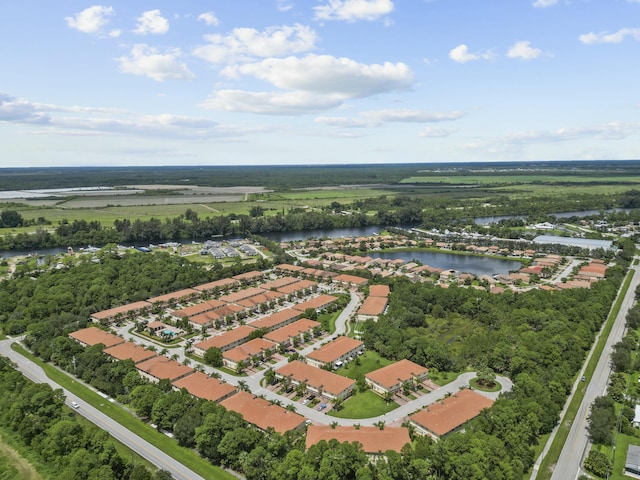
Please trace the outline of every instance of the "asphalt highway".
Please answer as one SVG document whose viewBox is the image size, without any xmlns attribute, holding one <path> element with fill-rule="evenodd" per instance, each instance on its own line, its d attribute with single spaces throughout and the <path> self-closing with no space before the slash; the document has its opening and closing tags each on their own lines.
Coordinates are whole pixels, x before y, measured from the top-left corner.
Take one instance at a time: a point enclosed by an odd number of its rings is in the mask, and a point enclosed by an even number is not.
<svg viewBox="0 0 640 480">
<path fill-rule="evenodd" d="M 38 383 L 47 383 L 54 389 L 62 389 L 66 398 L 66 404 L 71 406 L 71 402 L 76 402 L 79 406 L 75 411 L 108 433 L 157 467 L 169 471 L 176 480 L 204 480 L 204 479 L 148 442 L 127 429 L 98 410 L 75 396 L 47 377 L 44 371 L 36 364 L 11 349 L 11 344 L 16 341 L 13 339 L 0 341 L 0 355 L 7 357 L 17 365 L 18 370 L 31 380 Z"/>
</svg>

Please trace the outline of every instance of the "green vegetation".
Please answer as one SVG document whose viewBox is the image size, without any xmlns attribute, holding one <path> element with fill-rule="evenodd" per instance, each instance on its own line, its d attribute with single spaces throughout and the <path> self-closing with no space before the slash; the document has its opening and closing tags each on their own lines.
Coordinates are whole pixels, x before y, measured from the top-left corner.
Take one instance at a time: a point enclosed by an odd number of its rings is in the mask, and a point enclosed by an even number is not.
<svg viewBox="0 0 640 480">
<path fill-rule="evenodd" d="M 394 402 L 387 403 L 383 398 L 370 390 L 360 393 L 356 393 L 344 402 L 341 409 L 337 412 L 333 410 L 328 412 L 327 415 L 342 418 L 368 418 L 382 415 L 391 411 L 398 407 L 398 404 Z"/>
<path fill-rule="evenodd" d="M 37 358 L 15 343 L 12 348 L 43 368 L 48 377 L 83 400 L 145 440 L 149 442 L 173 458 L 204 477 L 223 478 L 233 479 L 231 475 L 205 461 L 190 449 L 178 446 L 175 441 L 146 424 L 137 419 L 119 405 L 107 401 L 101 396 L 66 374 Z"/>
<path fill-rule="evenodd" d="M 9 444 L 5 442 L 4 438 L 0 437 L 0 479 L 5 480 L 15 479 L 16 480 L 42 480 L 41 476 L 31 463 Z"/>
<path fill-rule="evenodd" d="M 383 358 L 376 351 L 366 351 L 361 355 L 357 356 L 354 360 L 337 370 L 336 373 L 355 380 L 362 377 L 368 373 L 393 363 L 392 361 Z"/>
<path fill-rule="evenodd" d="M 538 476 L 538 480 L 545 480 L 551 478 L 551 473 L 550 466 L 555 464 L 557 461 L 567 438 L 572 424 L 576 416 L 585 394 L 587 383 L 581 383 L 578 386 L 564 416 L 561 420 L 553 441 L 545 457 L 541 463 Z M 618 296 L 617 300 L 613 306 L 603 327 L 590 359 L 585 370 L 585 376 L 587 380 L 591 378 L 599 359 L 603 352 L 605 345 L 621 306 L 622 302 L 631 282 L 633 271 L 630 271 L 627 275 Z"/>
</svg>

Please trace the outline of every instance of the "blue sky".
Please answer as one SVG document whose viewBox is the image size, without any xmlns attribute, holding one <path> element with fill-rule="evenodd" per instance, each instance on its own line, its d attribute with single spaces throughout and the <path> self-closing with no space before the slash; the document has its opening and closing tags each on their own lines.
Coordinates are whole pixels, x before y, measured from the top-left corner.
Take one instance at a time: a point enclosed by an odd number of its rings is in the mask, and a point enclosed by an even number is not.
<svg viewBox="0 0 640 480">
<path fill-rule="evenodd" d="M 640 159 L 640 0 L 158 0 L 76 1 L 24 0 L 5 3 L 0 21 L 0 166 L 195 165 L 316 164 L 601 159 Z"/>
</svg>

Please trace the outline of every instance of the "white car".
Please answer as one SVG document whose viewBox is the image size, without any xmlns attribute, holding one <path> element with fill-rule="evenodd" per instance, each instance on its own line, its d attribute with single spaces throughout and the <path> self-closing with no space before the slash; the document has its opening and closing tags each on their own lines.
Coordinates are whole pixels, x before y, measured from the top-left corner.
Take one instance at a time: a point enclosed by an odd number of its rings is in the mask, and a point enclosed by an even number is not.
<svg viewBox="0 0 640 480">
<path fill-rule="evenodd" d="M 74 409 L 78 409 L 80 406 L 77 402 L 73 401 L 72 400 L 71 405 Z"/>
</svg>

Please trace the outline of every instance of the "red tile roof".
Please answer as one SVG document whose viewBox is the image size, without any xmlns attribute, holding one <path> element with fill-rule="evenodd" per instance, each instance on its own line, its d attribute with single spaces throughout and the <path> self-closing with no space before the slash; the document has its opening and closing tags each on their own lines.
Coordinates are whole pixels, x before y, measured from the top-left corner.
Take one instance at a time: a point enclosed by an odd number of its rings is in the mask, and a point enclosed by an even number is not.
<svg viewBox="0 0 640 480">
<path fill-rule="evenodd" d="M 173 382 L 174 387 L 181 389 L 184 388 L 192 395 L 199 398 L 217 402 L 228 397 L 236 391 L 236 387 L 228 383 L 224 383 L 215 378 L 209 377 L 205 374 L 201 372 L 196 372 L 183 378 Z"/>
<path fill-rule="evenodd" d="M 220 335 L 216 335 L 198 343 L 194 344 L 194 348 L 197 348 L 206 351 L 208 348 L 215 347 L 223 349 L 229 345 L 241 340 L 247 338 L 250 333 L 256 329 L 246 325 L 242 325 L 232 330 L 225 332 Z"/>
<path fill-rule="evenodd" d="M 162 356 L 157 356 L 136 365 L 137 369 L 150 375 L 158 379 L 168 379 L 173 381 L 183 377 L 194 371 L 192 368 L 181 364 L 166 357 Z"/>
<path fill-rule="evenodd" d="M 367 315 L 378 316 L 382 314 L 387 306 L 388 300 L 386 297 L 369 296 L 363 303 L 359 309 L 357 313 L 360 315 Z"/>
<path fill-rule="evenodd" d="M 128 304 L 116 307 L 106 310 L 94 313 L 90 316 L 98 320 L 103 319 L 107 319 L 115 316 L 120 313 L 124 315 L 132 311 L 136 312 L 146 307 L 151 307 L 151 304 L 145 301 L 139 301 Z"/>
<path fill-rule="evenodd" d="M 332 395 L 337 396 L 355 384 L 354 380 L 342 376 L 329 371 L 314 367 L 298 360 L 294 360 L 275 371 L 282 376 L 286 376 L 299 383 L 305 382 L 307 386 L 314 388 L 321 388 L 322 391 Z"/>
<path fill-rule="evenodd" d="M 369 288 L 369 296 L 372 297 L 387 297 L 390 293 L 390 289 L 388 285 L 370 285 Z"/>
<path fill-rule="evenodd" d="M 240 283 L 237 279 L 227 278 L 207 283 L 193 287 L 195 290 L 204 291 L 206 290 L 223 289 L 230 286 L 234 286 Z"/>
<path fill-rule="evenodd" d="M 362 341 L 344 336 L 340 336 L 333 341 L 326 344 L 318 349 L 311 352 L 307 355 L 307 357 L 322 363 L 332 363 L 342 356 L 355 349 L 364 345 Z"/>
<path fill-rule="evenodd" d="M 464 389 L 455 394 L 435 403 L 424 409 L 410 416 L 410 420 L 432 432 L 438 436 L 442 436 L 451 432 L 478 415 L 483 409 L 491 407 L 493 401 L 469 389 Z"/>
<path fill-rule="evenodd" d="M 285 309 L 251 322 L 251 326 L 258 329 L 263 328 L 271 329 L 289 321 L 293 319 L 297 319 L 301 314 L 301 312 L 290 308 L 289 309 Z"/>
<path fill-rule="evenodd" d="M 236 363 L 249 360 L 252 356 L 261 354 L 268 349 L 272 349 L 274 352 L 277 345 L 273 342 L 260 338 L 255 338 L 245 343 L 231 349 L 230 349 L 223 353 L 223 358 Z"/>
<path fill-rule="evenodd" d="M 297 304 L 291 307 L 302 312 L 308 308 L 318 309 L 319 308 L 323 308 L 337 300 L 337 297 L 331 295 L 322 294 L 308 301 Z"/>
<path fill-rule="evenodd" d="M 383 387 L 389 389 L 396 385 L 405 381 L 409 381 L 416 377 L 425 376 L 428 372 L 427 368 L 405 359 L 404 359 L 368 373 L 365 377 Z"/>
<path fill-rule="evenodd" d="M 234 411 L 242 415 L 246 421 L 257 426 L 264 431 L 271 427 L 278 433 L 283 434 L 288 431 L 302 427 L 306 419 L 297 413 L 288 411 L 284 408 L 261 398 L 255 396 L 248 392 L 241 391 L 220 403 L 228 410 Z"/>
<path fill-rule="evenodd" d="M 107 348 L 102 351 L 118 360 L 124 360 L 131 359 L 135 364 L 151 358 L 157 355 L 157 353 L 135 344 L 131 342 L 125 342 L 118 345 Z"/>
<path fill-rule="evenodd" d="M 70 337 L 78 341 L 90 346 L 102 344 L 106 347 L 110 347 L 125 342 L 123 338 L 117 336 L 93 326 L 76 331 L 69 334 Z"/>
<path fill-rule="evenodd" d="M 159 302 L 167 302 L 171 300 L 180 300 L 180 299 L 196 295 L 200 295 L 198 294 L 201 293 L 194 289 L 189 288 L 178 291 L 155 297 L 148 299 L 148 302 L 152 303 Z"/>
<path fill-rule="evenodd" d="M 371 427 L 362 426 L 358 429 L 352 426 L 337 426 L 333 428 L 330 426 L 325 426 L 309 425 L 307 432 L 306 443 L 307 449 L 311 446 L 323 440 L 327 441 L 334 439 L 341 443 L 346 442 L 350 443 L 357 442 L 361 444 L 364 452 L 370 454 L 383 453 L 388 450 L 391 450 L 399 453 L 404 445 L 411 442 L 407 428 L 397 427 L 385 427 L 382 431 L 378 427 L 370 426 Z"/>
<path fill-rule="evenodd" d="M 321 325 L 319 322 L 304 318 L 295 321 L 292 323 L 268 333 L 263 337 L 266 339 L 278 343 L 284 342 L 295 336 L 303 334 L 305 332 L 310 331 Z"/>
</svg>

